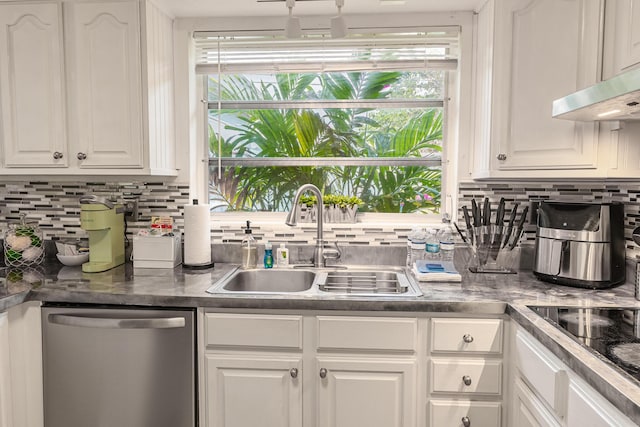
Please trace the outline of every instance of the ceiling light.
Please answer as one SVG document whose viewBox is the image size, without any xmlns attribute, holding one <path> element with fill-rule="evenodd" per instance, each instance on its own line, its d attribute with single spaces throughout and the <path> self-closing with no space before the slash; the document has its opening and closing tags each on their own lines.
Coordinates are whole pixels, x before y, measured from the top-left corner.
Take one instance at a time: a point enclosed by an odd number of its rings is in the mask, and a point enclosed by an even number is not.
<svg viewBox="0 0 640 427">
<path fill-rule="evenodd" d="M 292 12 L 295 5 L 295 0 L 286 0 L 286 5 L 288 9 L 289 15 L 285 25 L 285 36 L 288 38 L 299 38 L 302 36 L 302 32 L 299 18 L 293 16 Z"/>
<path fill-rule="evenodd" d="M 622 112 L 618 109 L 614 109 L 596 115 L 599 117 L 605 117 L 615 114 Z"/>
<path fill-rule="evenodd" d="M 331 27 L 330 25 L 331 36 L 334 38 L 344 38 L 347 34 L 347 27 L 346 22 L 344 18 L 341 13 L 341 9 L 344 4 L 344 0 L 336 0 L 336 4 L 338 11 L 338 15 L 331 18 Z"/>
</svg>

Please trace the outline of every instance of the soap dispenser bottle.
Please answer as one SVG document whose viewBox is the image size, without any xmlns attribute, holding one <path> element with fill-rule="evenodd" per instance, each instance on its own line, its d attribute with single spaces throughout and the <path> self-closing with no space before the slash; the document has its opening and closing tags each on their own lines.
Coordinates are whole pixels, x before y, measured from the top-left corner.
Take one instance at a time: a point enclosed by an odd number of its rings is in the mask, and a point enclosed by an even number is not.
<svg viewBox="0 0 640 427">
<path fill-rule="evenodd" d="M 289 264 L 289 250 L 285 247 L 285 243 L 281 243 L 279 248 L 277 249 L 276 256 L 276 262 L 278 267 L 287 267 Z"/>
<path fill-rule="evenodd" d="M 249 269 L 256 268 L 257 264 L 257 248 L 256 241 L 252 234 L 252 230 L 250 227 L 250 221 L 247 221 L 247 226 L 245 230 L 245 236 L 241 243 L 242 251 L 242 269 Z"/>
<path fill-rule="evenodd" d="M 273 268 L 273 258 L 272 245 L 268 240 L 265 244 L 264 263 L 264 268 L 267 269 Z"/>
</svg>

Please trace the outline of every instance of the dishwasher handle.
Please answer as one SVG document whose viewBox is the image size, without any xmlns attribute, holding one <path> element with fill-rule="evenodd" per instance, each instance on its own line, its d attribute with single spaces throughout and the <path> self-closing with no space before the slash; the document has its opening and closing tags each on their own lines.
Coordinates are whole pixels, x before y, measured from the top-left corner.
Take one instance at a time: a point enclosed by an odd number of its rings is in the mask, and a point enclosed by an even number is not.
<svg viewBox="0 0 640 427">
<path fill-rule="evenodd" d="M 48 314 L 48 321 L 53 324 L 81 327 L 109 329 L 162 329 L 181 328 L 185 327 L 186 321 L 184 317 L 158 318 L 118 318 L 92 317 L 61 314 Z"/>
</svg>

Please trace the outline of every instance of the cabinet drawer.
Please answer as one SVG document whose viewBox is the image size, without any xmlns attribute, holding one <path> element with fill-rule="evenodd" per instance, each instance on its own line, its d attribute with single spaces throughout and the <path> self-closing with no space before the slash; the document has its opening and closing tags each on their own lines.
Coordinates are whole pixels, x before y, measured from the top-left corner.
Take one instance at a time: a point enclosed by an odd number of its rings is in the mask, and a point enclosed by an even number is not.
<svg viewBox="0 0 640 427">
<path fill-rule="evenodd" d="M 245 314 L 226 314 L 206 313 L 205 318 L 205 341 L 207 346 L 219 346 L 223 347 L 234 346 L 261 347 L 282 348 L 302 350 L 302 316 L 257 315 Z"/>
<path fill-rule="evenodd" d="M 471 426 L 482 426 L 501 427 L 501 404 L 497 402 L 459 401 L 435 400 L 431 400 L 428 407 L 429 419 L 428 426 L 439 426 L 464 427 L 463 418 L 467 418 Z"/>
<path fill-rule="evenodd" d="M 472 359 L 443 359 L 433 358 L 431 361 L 431 391 L 445 393 L 461 393 L 498 395 L 501 393 L 502 375 L 502 362 L 498 360 Z"/>
<path fill-rule="evenodd" d="M 515 364 L 521 375 L 532 388 L 536 394 L 542 398 L 554 411 L 560 417 L 564 417 L 566 413 L 566 400 L 568 384 L 568 375 L 562 363 L 539 344 L 525 333 L 519 330 L 516 335 L 515 344 Z"/>
<path fill-rule="evenodd" d="M 317 316 L 317 345 L 319 350 L 349 349 L 354 350 L 375 350 L 401 352 L 412 352 L 416 351 L 417 333 L 417 319 L 407 318 L 345 317 L 335 316 Z"/>
<path fill-rule="evenodd" d="M 503 335 L 503 321 L 499 319 L 440 319 L 436 318 L 431 321 L 432 352 L 496 353 L 501 353 L 502 349 Z"/>
</svg>

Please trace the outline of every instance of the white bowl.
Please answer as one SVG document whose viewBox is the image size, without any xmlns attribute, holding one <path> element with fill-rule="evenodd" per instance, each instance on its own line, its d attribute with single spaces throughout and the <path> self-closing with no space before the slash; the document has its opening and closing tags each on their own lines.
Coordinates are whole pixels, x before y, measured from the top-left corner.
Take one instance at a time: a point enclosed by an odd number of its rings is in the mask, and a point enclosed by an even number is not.
<svg viewBox="0 0 640 427">
<path fill-rule="evenodd" d="M 81 253 L 83 254 L 71 255 L 66 255 L 56 254 L 57 258 L 63 264 L 67 266 L 77 266 L 83 264 L 89 260 L 89 253 Z"/>
</svg>

